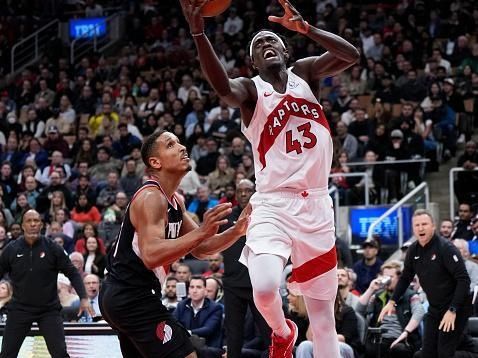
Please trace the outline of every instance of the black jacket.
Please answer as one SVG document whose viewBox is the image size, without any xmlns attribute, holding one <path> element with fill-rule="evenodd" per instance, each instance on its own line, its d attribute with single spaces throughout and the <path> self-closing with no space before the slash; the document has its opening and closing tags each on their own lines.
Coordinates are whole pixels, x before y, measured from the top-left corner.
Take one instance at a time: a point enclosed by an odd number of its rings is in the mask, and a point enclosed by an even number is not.
<svg viewBox="0 0 478 358">
<path fill-rule="evenodd" d="M 61 308 L 57 291 L 57 281 L 58 273 L 62 273 L 69 278 L 78 295 L 82 298 L 87 297 L 81 276 L 77 270 L 73 265 L 65 251 L 58 245 L 52 241 L 42 236 L 33 246 L 29 246 L 22 236 L 8 245 L 7 246 L 0 257 L 0 277 L 8 273 L 13 285 L 13 297 L 9 309 L 20 309 L 28 312 L 37 313 L 52 310 L 58 310 Z"/>
<path fill-rule="evenodd" d="M 470 282 L 470 278 L 467 272 L 463 259 L 455 246 L 449 241 L 436 235 L 434 235 L 430 242 L 423 247 L 416 241 L 408 249 L 404 264 L 404 269 L 395 290 L 393 297 L 394 302 L 398 302 L 399 298 L 404 294 L 416 273 L 423 289 L 426 294 L 430 305 L 429 312 L 434 312 L 442 314 L 451 307 L 458 309 L 469 306 L 470 302 L 469 292 Z"/>
</svg>

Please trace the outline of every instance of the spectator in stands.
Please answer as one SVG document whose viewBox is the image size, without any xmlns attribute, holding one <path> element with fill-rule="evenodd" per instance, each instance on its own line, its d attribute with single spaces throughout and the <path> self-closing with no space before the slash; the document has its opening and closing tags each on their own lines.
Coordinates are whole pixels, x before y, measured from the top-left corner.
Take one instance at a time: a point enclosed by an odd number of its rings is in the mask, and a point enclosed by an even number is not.
<svg viewBox="0 0 478 358">
<path fill-rule="evenodd" d="M 101 182 L 106 181 L 108 174 L 113 171 L 118 171 L 120 167 L 119 161 L 111 157 L 111 150 L 105 147 L 99 147 L 97 153 L 97 163 L 90 168 L 89 172 L 90 176 L 96 178 L 97 182 Z"/>
<path fill-rule="evenodd" d="M 351 122 L 348 128 L 348 132 L 352 135 L 358 140 L 362 148 L 367 144 L 372 133 L 373 127 L 372 129 L 372 124 L 368 118 L 365 109 L 362 107 L 358 107 L 355 111 L 354 116 L 356 121 Z M 358 153 L 359 156 L 363 153 Z"/>
<path fill-rule="evenodd" d="M 458 218 L 454 224 L 454 229 L 452 235 L 452 240 L 459 238 L 469 240 L 473 237 L 473 233 L 471 229 L 471 220 L 474 214 L 472 208 L 470 204 L 465 202 L 460 204 L 458 210 Z"/>
<path fill-rule="evenodd" d="M 222 356 L 222 324 L 223 306 L 212 301 L 206 297 L 207 293 L 206 288 L 206 280 L 200 276 L 192 276 L 189 285 L 189 297 L 178 304 L 173 314 L 176 319 L 193 335 L 196 335 L 205 339 L 206 346 L 206 350 L 216 354 L 216 358 Z"/>
<path fill-rule="evenodd" d="M 456 119 L 456 114 L 443 100 L 440 96 L 435 96 L 431 98 L 433 111 L 425 112 L 425 120 L 431 119 L 434 124 L 434 129 L 435 133 L 444 145 L 445 149 L 443 155 L 445 160 L 456 154 L 456 129 L 455 125 Z"/>
<path fill-rule="evenodd" d="M 478 263 L 470 259 L 470 254 L 468 242 L 467 240 L 457 238 L 453 240 L 453 244 L 457 247 L 464 261 L 466 269 L 470 278 L 470 293 L 473 293 L 474 287 L 478 285 Z"/>
<path fill-rule="evenodd" d="M 44 188 L 40 194 L 37 199 L 37 204 L 36 206 L 40 213 L 45 213 L 50 205 L 50 201 L 54 192 L 59 191 L 63 193 L 64 198 L 66 207 L 70 210 L 73 206 L 73 200 L 72 195 L 68 188 L 61 182 L 60 174 L 55 170 L 50 176 L 50 185 Z"/>
<path fill-rule="evenodd" d="M 96 104 L 96 99 L 93 94 L 92 88 L 88 85 L 84 85 L 81 91 L 81 96 L 76 100 L 75 110 L 77 114 L 81 115 L 85 114 L 86 115 L 91 115 L 95 114 Z"/>
<path fill-rule="evenodd" d="M 221 155 L 217 158 L 216 169 L 208 174 L 208 185 L 211 192 L 214 197 L 219 198 L 224 194 L 226 185 L 232 181 L 234 177 L 235 172 L 233 168 L 231 168 L 228 157 L 224 155 Z"/>
<path fill-rule="evenodd" d="M 82 162 L 86 162 L 89 166 L 94 165 L 94 164 L 96 160 L 96 150 L 93 141 L 89 138 L 85 138 L 80 141 L 81 145 L 78 149 L 76 154 L 73 158 L 74 163 L 78 164 Z"/>
<path fill-rule="evenodd" d="M 74 247 L 73 236 L 66 235 L 63 231 L 63 229 L 61 224 L 55 221 L 51 221 L 51 222 L 47 227 L 46 232 L 46 236 L 54 240 L 57 238 L 61 238 L 62 244 L 63 242 L 62 246 L 67 253 L 71 253 L 72 252 Z"/>
<path fill-rule="evenodd" d="M 40 169 L 42 169 L 48 165 L 48 152 L 42 148 L 41 144 L 37 138 L 31 138 L 28 143 L 28 147 L 23 156 L 23 157 L 18 165 L 19 168 L 22 168 L 27 160 L 30 159 L 34 160 L 36 166 Z"/>
<path fill-rule="evenodd" d="M 404 193 L 401 192 L 401 173 L 408 173 L 409 166 L 406 164 L 396 164 L 394 163 L 385 167 L 385 186 L 388 190 L 388 198 L 389 202 L 393 203 L 397 202 Z M 404 137 L 403 133 L 399 128 L 392 131 L 390 136 L 391 142 L 388 147 L 385 154 L 385 160 L 392 162 L 396 160 L 406 160 L 411 159 Z"/>
<path fill-rule="evenodd" d="M 88 197 L 84 194 L 80 194 L 77 199 L 76 204 L 71 213 L 71 219 L 75 222 L 79 224 L 92 223 L 98 224 L 101 220 L 101 215 L 97 207 L 93 203 L 89 202 Z"/>
<path fill-rule="evenodd" d="M 117 158 L 122 159 L 129 155 L 133 147 L 137 147 L 141 145 L 141 140 L 137 137 L 132 134 L 128 131 L 128 127 L 126 123 L 119 123 L 118 126 L 119 136 L 118 140 L 114 141 L 113 146 L 114 152 Z"/>
<path fill-rule="evenodd" d="M 229 202 L 231 203 L 233 208 L 234 207 L 238 205 L 238 203 L 236 197 L 236 185 L 234 181 L 232 179 L 232 181 L 227 184 L 226 183 L 224 195 L 219 199 L 219 204 Z"/>
<path fill-rule="evenodd" d="M 208 271 L 204 272 L 203 275 L 206 278 L 212 276 L 213 276 L 217 278 L 223 277 L 222 276 L 224 272 L 223 265 L 223 256 L 219 253 L 212 255 L 208 258 L 209 265 L 208 266 Z"/>
<path fill-rule="evenodd" d="M 96 200 L 96 206 L 101 210 L 113 204 L 115 201 L 116 194 L 120 191 L 123 191 L 119 180 L 118 171 L 110 171 L 108 174 L 106 184 L 99 192 L 98 196 Z"/>
<path fill-rule="evenodd" d="M 167 311 L 173 312 L 176 308 L 179 302 L 176 293 L 176 286 L 177 282 L 179 282 L 177 278 L 173 276 L 169 276 L 166 280 L 164 287 L 164 292 L 162 300 L 163 305 L 169 310 Z"/>
<path fill-rule="evenodd" d="M 230 163 L 232 168 L 236 169 L 243 160 L 243 156 L 246 152 L 244 139 L 241 137 L 234 137 L 231 143 L 231 154 L 230 152 L 229 157 Z"/>
<path fill-rule="evenodd" d="M 24 155 L 19 149 L 17 136 L 13 135 L 9 135 L 7 141 L 6 146 L 3 147 L 3 151 L 0 155 L 0 162 L 9 161 L 12 165 L 12 169 L 15 175 L 19 172 L 22 168 L 20 164 Z"/>
<path fill-rule="evenodd" d="M 386 329 L 381 335 L 381 339 L 374 340 L 373 335 L 369 335 L 369 338 L 366 343 L 366 356 L 371 358 L 379 355 L 393 357 L 412 357 L 413 353 L 417 351 L 421 343 L 417 328 L 422 320 L 425 312 L 419 297 L 414 291 L 409 288 L 400 300 L 396 304 L 396 308 L 395 313 L 385 316 L 383 320 L 379 322 L 379 316 L 383 308 L 392 296 L 402 271 L 401 263 L 396 261 L 392 261 L 383 265 L 380 270 L 381 275 L 377 278 L 372 280 L 367 290 L 360 296 L 357 311 L 362 314 L 367 312 L 372 312 L 372 316 L 370 320 L 370 326 Z"/>
<path fill-rule="evenodd" d="M 97 321 L 101 319 L 102 316 L 98 301 L 98 297 L 100 289 L 100 277 L 95 274 L 87 274 L 83 279 L 83 281 L 88 298 L 93 309 L 95 314 L 94 316 L 84 312 L 82 317 L 84 317 L 87 322 Z"/>
<path fill-rule="evenodd" d="M 102 221 L 99 228 L 102 233 L 101 235 L 104 240 L 107 247 L 109 248 L 113 243 L 116 238 L 121 226 L 122 221 L 124 217 L 128 203 L 128 197 L 126 193 L 120 190 L 115 197 L 115 202 L 104 210 L 102 217 Z"/>
<path fill-rule="evenodd" d="M 18 223 L 14 223 L 9 226 L 9 229 L 7 233 L 7 238 L 10 238 L 10 241 L 13 241 L 18 239 L 22 234 L 22 229 L 20 224 Z"/>
<path fill-rule="evenodd" d="M 410 69 L 407 73 L 407 81 L 399 88 L 400 92 L 400 101 L 403 105 L 403 103 L 410 102 L 416 105 L 422 101 L 426 97 L 427 93 L 426 87 L 419 81 L 416 69 Z"/>
<path fill-rule="evenodd" d="M 60 301 L 61 306 L 63 310 L 68 309 L 74 310 L 77 314 L 79 308 L 80 302 L 80 298 L 75 292 L 71 284 L 71 282 L 63 273 L 58 274 L 57 283 L 58 297 Z"/>
<path fill-rule="evenodd" d="M 358 153 L 358 142 L 356 138 L 352 135 L 348 133 L 347 125 L 344 122 L 340 121 L 336 125 L 336 137 L 341 145 L 342 150 L 346 151 L 349 160 L 353 161 L 357 157 Z"/>
<path fill-rule="evenodd" d="M 456 180 L 454 184 L 455 192 L 457 198 L 459 202 L 464 202 L 471 199 L 470 196 L 478 197 L 478 171 L 473 170 L 478 166 L 478 154 L 476 142 L 472 141 L 468 141 L 465 146 L 465 152 L 458 159 L 457 166 L 465 169 L 465 172 L 459 172 Z"/>
<path fill-rule="evenodd" d="M 176 271 L 175 277 L 177 278 L 179 282 L 189 282 L 191 278 L 191 269 L 188 264 L 182 263 L 177 266 Z"/>
<path fill-rule="evenodd" d="M 12 203 L 10 207 L 15 222 L 19 223 L 24 213 L 30 209 L 32 208 L 29 204 L 26 194 L 22 192 L 23 193 L 18 193 L 16 198 Z"/>
<path fill-rule="evenodd" d="M 350 291 L 351 287 L 350 283 L 351 283 L 349 271 L 345 268 L 337 268 L 338 284 L 338 295 L 340 295 L 345 304 L 351 307 L 355 310 L 359 301 L 359 297 Z"/>
<path fill-rule="evenodd" d="M 356 288 L 359 292 L 363 293 L 369 286 L 371 281 L 375 279 L 377 275 L 380 271 L 380 268 L 383 262 L 378 256 L 380 245 L 377 239 L 371 238 L 364 241 L 362 245 L 363 251 L 363 258 L 356 262 L 353 267 L 353 271 L 357 274 Z"/>
<path fill-rule="evenodd" d="M 227 18 L 224 24 L 224 30 L 223 28 L 224 33 L 230 37 L 234 37 L 242 31 L 244 24 L 244 23 L 243 19 L 239 16 L 238 17 L 238 12 L 236 7 L 232 7 L 229 9 L 229 13 Z"/>
<path fill-rule="evenodd" d="M 27 112 L 26 120 L 22 125 L 22 132 L 30 131 L 34 136 L 35 137 L 40 138 L 38 137 L 44 136 L 43 135 L 45 131 L 45 122 L 38 118 L 37 111 L 33 108 L 29 108 Z"/>
<path fill-rule="evenodd" d="M 444 238 L 448 240 L 451 240 L 452 238 L 452 234 L 454 229 L 453 226 L 453 221 L 450 219 L 445 219 L 441 221 L 439 229 L 439 235 Z"/>
<path fill-rule="evenodd" d="M 84 255 L 84 262 L 85 260 L 84 270 L 87 274 L 91 273 L 97 275 L 101 278 L 103 278 L 106 265 L 106 256 L 102 252 L 98 239 L 98 238 L 91 236 L 86 239 L 86 252 Z"/>
<path fill-rule="evenodd" d="M 41 176 L 39 180 L 42 185 L 48 186 L 50 183 L 50 175 L 58 168 L 62 168 L 62 171 L 66 174 L 64 179 L 68 180 L 71 175 L 71 168 L 68 164 L 64 162 L 64 157 L 61 151 L 56 150 L 51 153 L 51 162 L 48 166 L 43 169 Z"/>
<path fill-rule="evenodd" d="M 96 191 L 91 183 L 90 176 L 87 174 L 80 174 L 76 180 L 72 182 L 73 192 L 75 201 L 77 200 L 80 194 L 86 195 L 89 201 L 95 203 L 97 196 Z M 82 163 L 78 166 L 82 167 L 83 166 L 87 168 L 89 166 L 85 163 Z M 74 184 L 76 181 L 76 185 Z"/>
<path fill-rule="evenodd" d="M 65 208 L 59 208 L 54 211 L 53 221 L 57 222 L 61 227 L 64 234 L 73 239 L 75 236 L 75 227 L 73 223 L 70 219 L 68 210 Z"/>
<path fill-rule="evenodd" d="M 193 84 L 193 80 L 191 76 L 192 75 L 186 74 L 182 76 L 181 84 L 179 88 L 178 89 L 177 95 L 178 99 L 182 100 L 183 104 L 185 104 L 188 102 L 189 94 L 191 91 L 195 91 L 196 93 L 200 94 L 200 89 L 196 86 Z M 199 94 L 199 98 L 201 97 Z"/>
<path fill-rule="evenodd" d="M 119 117 L 117 113 L 113 111 L 110 103 L 103 103 L 101 113 L 96 116 L 93 116 L 90 118 L 88 123 L 90 131 L 93 136 L 104 135 L 112 135 L 115 131 L 119 122 Z"/>
<path fill-rule="evenodd" d="M 224 306 L 224 294 L 223 285 L 221 279 L 222 278 L 219 278 L 214 275 L 215 276 L 212 276 L 206 277 L 206 284 L 207 298 L 208 298 L 212 301 L 219 303 L 223 306 Z"/>
<path fill-rule="evenodd" d="M 85 275 L 86 277 L 86 273 L 84 271 L 84 260 L 83 256 L 80 252 L 74 251 L 69 256 L 70 259 L 72 263 L 78 271 L 79 272 L 81 277 L 84 278 Z"/>
<path fill-rule="evenodd" d="M 0 280 L 0 321 L 1 323 L 5 323 L 5 322 L 8 317 L 8 315 L 9 305 L 13 295 L 13 289 L 11 284 L 10 281 L 6 280 Z"/>
<path fill-rule="evenodd" d="M 218 200 L 211 198 L 209 188 L 206 186 L 201 186 L 197 191 L 197 198 L 192 201 L 188 207 L 188 211 L 198 216 L 200 222 L 202 222 L 203 216 L 207 210 L 212 208 L 218 204 Z"/>
</svg>

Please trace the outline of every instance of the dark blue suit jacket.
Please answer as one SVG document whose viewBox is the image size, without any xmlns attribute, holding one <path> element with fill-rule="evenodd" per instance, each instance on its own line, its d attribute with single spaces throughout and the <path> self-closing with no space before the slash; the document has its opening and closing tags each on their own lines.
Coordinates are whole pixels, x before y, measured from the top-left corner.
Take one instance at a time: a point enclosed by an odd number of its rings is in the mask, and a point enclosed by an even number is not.
<svg viewBox="0 0 478 358">
<path fill-rule="evenodd" d="M 207 346 L 211 347 L 222 348 L 222 329 L 223 307 L 222 305 L 205 298 L 203 306 L 195 316 L 194 311 L 191 305 L 191 299 L 189 298 L 180 302 L 173 313 L 174 317 L 187 329 L 197 336 L 205 338 Z"/>
</svg>

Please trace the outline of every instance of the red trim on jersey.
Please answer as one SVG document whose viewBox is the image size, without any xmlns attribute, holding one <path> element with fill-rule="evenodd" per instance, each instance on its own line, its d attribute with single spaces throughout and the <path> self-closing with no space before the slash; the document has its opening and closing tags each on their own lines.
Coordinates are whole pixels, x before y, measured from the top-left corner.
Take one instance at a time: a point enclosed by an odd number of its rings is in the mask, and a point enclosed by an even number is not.
<svg viewBox="0 0 478 358">
<path fill-rule="evenodd" d="M 289 280 L 290 282 L 294 282 L 303 283 L 329 271 L 334 268 L 337 264 L 337 260 L 336 247 L 334 246 L 330 251 L 324 254 L 306 262 L 300 266 L 292 269 L 292 274 Z"/>
<path fill-rule="evenodd" d="M 259 159 L 264 169 L 266 165 L 265 155 L 271 148 L 278 136 L 285 127 L 291 116 L 294 116 L 316 122 L 323 126 L 330 132 L 330 128 L 320 105 L 309 101 L 303 98 L 297 98 L 290 95 L 286 95 L 268 116 L 260 137 L 260 141 L 257 149 L 259 154 Z"/>
</svg>

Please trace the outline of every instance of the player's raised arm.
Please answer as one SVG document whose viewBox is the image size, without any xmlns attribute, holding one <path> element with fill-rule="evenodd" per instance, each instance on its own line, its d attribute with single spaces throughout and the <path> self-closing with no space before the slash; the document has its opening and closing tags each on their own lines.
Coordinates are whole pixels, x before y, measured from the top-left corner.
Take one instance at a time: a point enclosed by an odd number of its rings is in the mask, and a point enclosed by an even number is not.
<svg viewBox="0 0 478 358">
<path fill-rule="evenodd" d="M 251 91 L 254 87 L 251 80 L 246 78 L 229 79 L 226 71 L 216 54 L 209 40 L 204 32 L 204 20 L 200 12 L 202 7 L 206 1 L 204 0 L 191 3 L 190 0 L 180 0 L 183 12 L 190 27 L 190 31 L 198 51 L 201 68 L 211 85 L 217 93 L 231 107 L 240 108 L 242 103 L 250 99 Z"/>
<path fill-rule="evenodd" d="M 344 39 L 339 36 L 327 31 L 319 29 L 307 23 L 302 17 L 298 10 L 287 0 L 278 0 L 284 9 L 285 13 L 282 17 L 269 16 L 269 21 L 278 23 L 290 30 L 298 32 L 308 37 L 319 44 L 328 51 L 319 57 L 310 57 L 299 60 L 294 66 L 294 71 L 303 78 L 307 80 L 314 81 L 324 77 L 334 75 L 342 71 L 356 63 L 360 56 L 359 52 L 354 46 Z"/>
</svg>

